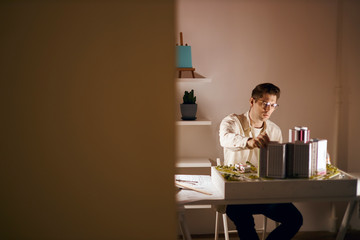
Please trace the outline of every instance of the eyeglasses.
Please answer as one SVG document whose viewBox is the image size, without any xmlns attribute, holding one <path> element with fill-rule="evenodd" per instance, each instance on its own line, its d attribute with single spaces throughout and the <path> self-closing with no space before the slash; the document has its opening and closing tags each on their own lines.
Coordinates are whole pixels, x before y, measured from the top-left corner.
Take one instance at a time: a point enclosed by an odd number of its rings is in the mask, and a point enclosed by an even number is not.
<svg viewBox="0 0 360 240">
<path fill-rule="evenodd" d="M 274 103 L 273 104 L 265 101 L 259 100 L 257 101 L 261 102 L 262 107 L 266 109 L 268 107 L 275 109 L 280 106 L 278 105 L 280 104 Z"/>
</svg>

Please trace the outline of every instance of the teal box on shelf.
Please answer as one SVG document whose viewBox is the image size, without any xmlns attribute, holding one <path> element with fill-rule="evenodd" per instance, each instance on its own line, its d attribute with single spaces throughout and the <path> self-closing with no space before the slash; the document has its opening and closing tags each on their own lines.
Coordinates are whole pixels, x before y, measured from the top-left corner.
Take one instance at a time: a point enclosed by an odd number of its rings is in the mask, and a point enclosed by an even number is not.
<svg viewBox="0 0 360 240">
<path fill-rule="evenodd" d="M 176 46 L 177 54 L 177 67 L 180 68 L 192 68 L 191 50 L 191 46 Z"/>
</svg>

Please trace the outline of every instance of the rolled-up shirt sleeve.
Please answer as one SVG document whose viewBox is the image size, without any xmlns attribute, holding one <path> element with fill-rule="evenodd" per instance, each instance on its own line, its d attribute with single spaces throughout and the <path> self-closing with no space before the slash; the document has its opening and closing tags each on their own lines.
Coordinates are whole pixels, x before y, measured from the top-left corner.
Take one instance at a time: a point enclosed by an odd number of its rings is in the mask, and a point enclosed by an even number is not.
<svg viewBox="0 0 360 240">
<path fill-rule="evenodd" d="M 233 117 L 227 116 L 227 117 L 223 119 L 220 125 L 219 133 L 220 141 L 220 145 L 223 147 L 234 150 L 239 150 L 246 149 L 246 145 L 249 138 L 241 134 L 243 132 L 239 125 Z"/>
</svg>

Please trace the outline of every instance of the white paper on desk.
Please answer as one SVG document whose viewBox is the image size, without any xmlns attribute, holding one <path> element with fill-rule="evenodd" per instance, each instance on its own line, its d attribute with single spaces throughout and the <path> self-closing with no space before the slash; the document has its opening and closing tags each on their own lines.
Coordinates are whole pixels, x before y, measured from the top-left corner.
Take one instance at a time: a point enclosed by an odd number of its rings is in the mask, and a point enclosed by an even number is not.
<svg viewBox="0 0 360 240">
<path fill-rule="evenodd" d="M 212 185 L 211 177 L 207 175 L 176 175 L 174 180 L 183 180 L 180 183 L 200 190 L 206 192 L 210 193 L 213 195 L 208 195 L 198 192 L 184 189 L 177 193 L 177 199 L 179 203 L 185 203 L 190 202 L 207 199 L 215 199 L 220 198 L 222 197 L 217 190 L 213 184 Z M 187 182 L 183 182 L 185 181 L 189 181 L 193 183 L 195 184 L 190 184 Z"/>
<path fill-rule="evenodd" d="M 183 185 L 187 186 L 191 188 L 194 188 L 205 191 L 206 187 L 209 187 L 208 181 L 206 181 L 209 176 L 191 175 L 176 175 L 175 178 L 175 182 L 181 183 Z"/>
</svg>

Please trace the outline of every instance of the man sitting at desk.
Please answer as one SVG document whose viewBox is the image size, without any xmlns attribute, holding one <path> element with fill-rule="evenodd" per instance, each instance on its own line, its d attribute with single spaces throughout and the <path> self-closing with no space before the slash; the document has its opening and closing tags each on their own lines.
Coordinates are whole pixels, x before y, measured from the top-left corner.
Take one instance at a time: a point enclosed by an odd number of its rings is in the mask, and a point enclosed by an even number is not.
<svg viewBox="0 0 360 240">
<path fill-rule="evenodd" d="M 250 110 L 242 115 L 232 114 L 225 117 L 220 124 L 220 143 L 224 150 L 224 165 L 234 165 L 238 163 L 245 164 L 249 162 L 258 168 L 259 147 L 266 146 L 269 141 L 275 141 L 282 142 L 282 134 L 280 128 L 274 123 L 268 120 L 273 112 L 278 106 L 277 101 L 280 96 L 280 89 L 276 86 L 270 83 L 264 83 L 254 87 L 250 100 Z M 281 203 L 279 204 L 254 204 L 228 205 L 226 208 L 226 214 L 235 223 L 240 240 L 248 240 L 259 239 L 255 229 L 253 214 L 261 214 L 281 224 L 277 228 L 268 235 L 267 240 L 280 240 L 291 239 L 298 231 L 302 225 L 303 221 L 302 215 L 292 203 Z"/>
</svg>

